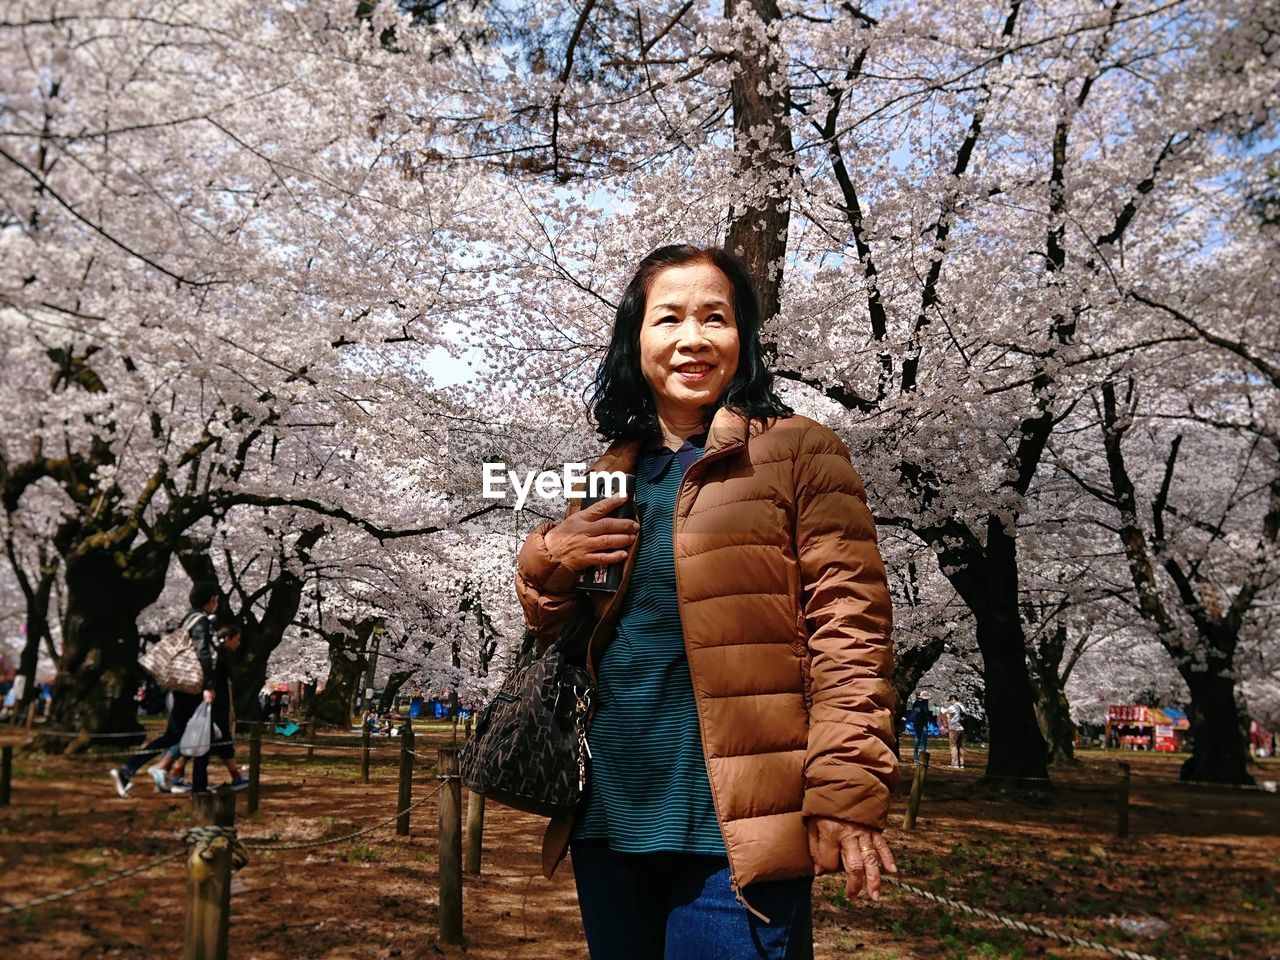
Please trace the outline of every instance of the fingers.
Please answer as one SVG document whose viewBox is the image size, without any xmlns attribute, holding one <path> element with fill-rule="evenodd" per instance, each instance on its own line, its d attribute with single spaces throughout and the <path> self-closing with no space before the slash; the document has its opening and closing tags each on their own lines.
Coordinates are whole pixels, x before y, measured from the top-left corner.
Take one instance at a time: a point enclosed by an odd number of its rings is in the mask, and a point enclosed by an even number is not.
<svg viewBox="0 0 1280 960">
<path fill-rule="evenodd" d="M 595 521 L 589 524 L 588 529 L 590 535 L 597 537 L 609 535 L 634 535 L 639 529 L 638 521 L 622 518 L 606 517 Z"/>
<path fill-rule="evenodd" d="M 809 850 L 812 861 L 821 873 L 822 868 L 821 864 L 820 847 L 818 831 L 818 826 L 815 821 L 810 820 L 807 827 Z"/>
<path fill-rule="evenodd" d="M 823 821 L 818 821 L 816 826 L 817 840 L 817 862 L 820 872 L 837 872 L 840 868 L 840 857 L 839 834 Z"/>
<path fill-rule="evenodd" d="M 626 561 L 627 553 L 624 549 L 619 551 L 599 552 L 588 554 L 583 558 L 585 562 L 585 567 L 607 566 Z"/>
<path fill-rule="evenodd" d="M 579 515 L 588 520 L 597 520 L 612 512 L 625 503 L 630 497 L 625 494 L 619 494 L 599 501 L 579 511 Z"/>
<path fill-rule="evenodd" d="M 860 848 L 860 834 L 850 831 L 845 831 L 841 838 L 840 848 L 847 877 L 846 888 L 846 894 L 851 902 L 856 897 L 863 887 L 866 880 L 866 869 L 862 852 Z"/>
<path fill-rule="evenodd" d="M 595 536 L 588 538 L 586 542 L 591 550 L 598 552 L 606 552 L 619 549 L 626 550 L 636 539 L 635 535 L 628 533 L 620 533 L 601 536 Z"/>
<path fill-rule="evenodd" d="M 872 840 L 880 859 L 882 866 L 890 873 L 897 873 L 896 863 L 892 854 L 891 850 L 882 834 L 876 833 L 872 835 Z"/>
<path fill-rule="evenodd" d="M 867 893 L 871 900 L 876 901 L 880 898 L 881 888 L 881 880 L 880 861 L 877 850 L 868 833 L 859 833 L 858 838 L 859 849 L 862 854 Z"/>
</svg>

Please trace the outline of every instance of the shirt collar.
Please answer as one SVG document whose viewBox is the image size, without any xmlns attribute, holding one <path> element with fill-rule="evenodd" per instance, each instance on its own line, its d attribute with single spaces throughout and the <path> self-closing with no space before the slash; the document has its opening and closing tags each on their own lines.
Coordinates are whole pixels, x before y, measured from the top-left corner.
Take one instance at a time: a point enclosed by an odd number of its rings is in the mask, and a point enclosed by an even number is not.
<svg viewBox="0 0 1280 960">
<path fill-rule="evenodd" d="M 689 465 L 697 459 L 699 450 L 704 448 L 709 432 L 705 430 L 686 439 L 679 450 L 673 450 L 659 439 L 650 441 L 645 454 L 649 458 L 645 476 L 651 482 L 660 478 L 674 458 L 678 459 L 681 465 L 682 473 L 688 469 Z"/>
</svg>

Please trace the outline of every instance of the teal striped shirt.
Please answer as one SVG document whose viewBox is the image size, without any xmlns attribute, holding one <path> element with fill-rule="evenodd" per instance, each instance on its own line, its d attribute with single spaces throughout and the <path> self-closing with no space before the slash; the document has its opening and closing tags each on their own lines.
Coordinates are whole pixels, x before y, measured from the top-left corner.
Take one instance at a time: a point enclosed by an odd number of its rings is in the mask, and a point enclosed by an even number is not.
<svg viewBox="0 0 1280 960">
<path fill-rule="evenodd" d="M 591 753 L 587 800 L 574 828 L 573 839 L 607 838 L 613 851 L 641 853 L 668 851 L 726 855 L 711 795 L 677 600 L 674 564 L 673 521 L 676 498 L 686 467 L 702 454 L 705 434 L 688 439 L 678 455 L 664 447 L 650 452 L 637 463 L 635 497 L 641 526 L 638 551 L 614 636 L 597 667 L 597 708 L 587 737 Z"/>
</svg>

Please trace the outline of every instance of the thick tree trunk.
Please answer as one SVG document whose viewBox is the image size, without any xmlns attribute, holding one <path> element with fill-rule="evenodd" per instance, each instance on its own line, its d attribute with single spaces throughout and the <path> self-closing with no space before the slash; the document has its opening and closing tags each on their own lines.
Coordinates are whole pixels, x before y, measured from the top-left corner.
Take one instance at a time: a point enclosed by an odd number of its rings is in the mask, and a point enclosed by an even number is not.
<svg viewBox="0 0 1280 960">
<path fill-rule="evenodd" d="M 134 696 L 143 676 L 137 664 L 139 641 L 136 620 L 141 611 L 154 602 L 163 589 L 165 570 L 156 573 L 159 557 L 89 550 L 71 555 L 66 562 L 66 606 L 63 624 L 63 652 L 54 683 L 51 729 L 97 733 L 141 732 Z M 37 747 L 60 750 L 68 741 L 50 738 L 48 743 L 38 742 Z"/>
<path fill-rule="evenodd" d="M 778 312 L 789 221 L 790 180 L 793 174 L 791 159 L 793 151 L 785 90 L 772 91 L 773 80 L 786 70 L 777 60 L 776 52 L 754 42 L 735 54 L 740 69 L 731 80 L 734 140 L 740 182 L 760 184 L 730 209 L 725 247 L 734 254 L 740 251 L 747 263 L 759 297 L 762 322 L 767 322 Z M 725 0 L 725 17 L 732 17 L 738 7 L 749 7 L 767 28 L 782 21 L 777 0 Z"/>
<path fill-rule="evenodd" d="M 1047 748 L 1035 715 L 1035 699 L 1026 664 L 1024 640 L 1014 597 L 999 605 L 994 604 L 977 615 L 977 640 L 983 656 L 985 689 L 984 703 L 989 725 L 989 756 L 986 776 L 990 780 L 1026 779 L 1039 780 L 1048 779 Z"/>
<path fill-rule="evenodd" d="M 232 666 L 232 689 L 237 719 L 248 721 L 257 721 L 263 719 L 259 696 L 266 682 L 269 656 L 279 642 L 268 644 L 254 636 L 262 633 L 261 628 L 254 628 L 247 625 L 243 628 L 241 647 Z"/>
<path fill-rule="evenodd" d="M 368 667 L 368 649 L 373 630 L 379 623 L 378 618 L 369 618 L 356 623 L 343 620 L 344 631 L 328 637 L 330 670 L 324 689 L 317 694 L 312 713 L 320 722 L 337 725 L 346 725 L 350 723 L 354 698 Z"/>
<path fill-rule="evenodd" d="M 986 552 L 966 551 L 958 568 L 952 566 L 952 559 L 946 559 L 944 569 L 974 615 L 976 623 L 976 638 L 983 657 L 984 683 L 984 704 L 989 726 L 989 753 L 986 777 L 991 781 L 1048 779 L 1047 750 L 1035 713 L 1035 694 L 1027 664 L 1027 647 L 1019 610 L 1019 590 L 1015 541 L 1006 531 L 1000 518 L 993 518 L 988 526 Z"/>
<path fill-rule="evenodd" d="M 1188 686 L 1191 696 L 1190 715 L 1193 750 L 1189 763 L 1183 768 L 1182 779 L 1205 782 L 1252 785 L 1255 781 L 1248 772 L 1247 729 L 1236 701 L 1234 680 L 1227 676 L 1194 671 L 1191 667 L 1180 667 L 1180 672 Z"/>
<path fill-rule="evenodd" d="M 353 660 L 344 655 L 351 650 L 345 643 L 330 643 L 329 657 L 330 669 L 324 688 L 315 695 L 312 715 L 323 724 L 346 725 L 350 723 L 354 696 L 367 667 L 366 656 L 358 653 Z"/>
</svg>

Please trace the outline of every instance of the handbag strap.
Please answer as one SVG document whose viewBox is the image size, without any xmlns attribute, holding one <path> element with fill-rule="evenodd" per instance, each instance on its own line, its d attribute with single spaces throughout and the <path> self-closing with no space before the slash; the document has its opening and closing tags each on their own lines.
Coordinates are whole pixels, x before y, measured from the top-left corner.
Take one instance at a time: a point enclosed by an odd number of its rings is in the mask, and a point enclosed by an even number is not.
<svg viewBox="0 0 1280 960">
<path fill-rule="evenodd" d="M 193 612 L 183 621 L 181 629 L 184 634 L 190 639 L 190 629 L 203 617 L 207 615 L 202 612 Z"/>
</svg>

